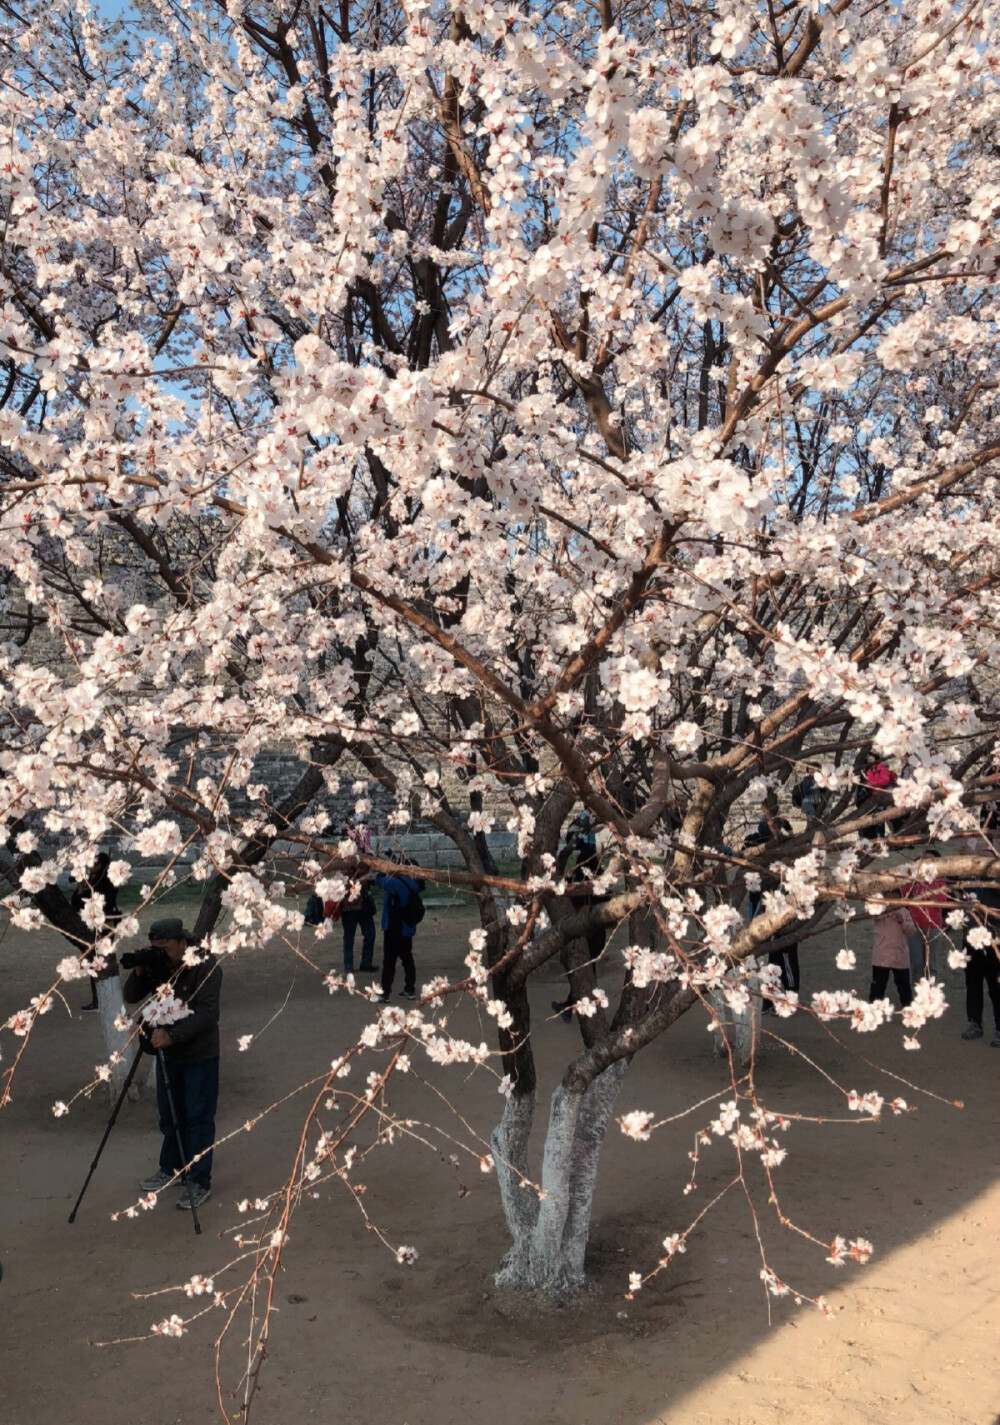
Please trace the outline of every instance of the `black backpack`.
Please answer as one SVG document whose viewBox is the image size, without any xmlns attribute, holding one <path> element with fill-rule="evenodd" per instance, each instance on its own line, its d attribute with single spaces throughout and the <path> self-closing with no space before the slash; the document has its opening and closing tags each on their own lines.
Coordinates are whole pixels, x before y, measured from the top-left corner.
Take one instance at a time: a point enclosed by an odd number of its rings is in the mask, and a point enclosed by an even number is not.
<svg viewBox="0 0 1000 1425">
<path fill-rule="evenodd" d="M 416 926 L 424 919 L 426 911 L 421 894 L 422 882 L 417 882 L 417 888 L 411 891 L 405 909 L 406 923 Z"/>
<path fill-rule="evenodd" d="M 390 899 L 390 916 L 400 924 L 416 927 L 424 919 L 426 912 L 420 892 L 423 885 L 423 881 L 418 881 L 415 888 L 408 891 L 408 897 L 404 903 L 398 894 L 393 892 Z"/>
</svg>

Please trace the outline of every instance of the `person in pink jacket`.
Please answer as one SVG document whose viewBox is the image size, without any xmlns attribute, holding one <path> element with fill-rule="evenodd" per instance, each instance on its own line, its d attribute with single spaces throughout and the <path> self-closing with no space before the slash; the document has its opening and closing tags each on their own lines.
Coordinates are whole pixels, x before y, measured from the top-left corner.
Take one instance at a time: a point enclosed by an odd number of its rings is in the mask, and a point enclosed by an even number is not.
<svg viewBox="0 0 1000 1425">
<path fill-rule="evenodd" d="M 887 911 L 875 918 L 872 954 L 872 980 L 869 998 L 870 1002 L 886 997 L 890 972 L 894 979 L 902 1008 L 907 1007 L 913 999 L 908 938 L 916 932 L 913 919 L 904 907 Z"/>
</svg>

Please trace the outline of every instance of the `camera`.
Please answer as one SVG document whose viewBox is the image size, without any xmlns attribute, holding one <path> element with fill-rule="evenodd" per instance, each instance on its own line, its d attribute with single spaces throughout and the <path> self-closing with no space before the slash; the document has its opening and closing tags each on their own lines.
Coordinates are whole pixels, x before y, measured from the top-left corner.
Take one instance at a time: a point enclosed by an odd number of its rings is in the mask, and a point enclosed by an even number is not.
<svg viewBox="0 0 1000 1425">
<path fill-rule="evenodd" d="M 121 955 L 120 960 L 122 967 L 127 970 L 140 969 L 158 980 L 168 979 L 172 969 L 170 962 L 164 950 L 153 945 L 134 952 L 127 952 Z"/>
</svg>

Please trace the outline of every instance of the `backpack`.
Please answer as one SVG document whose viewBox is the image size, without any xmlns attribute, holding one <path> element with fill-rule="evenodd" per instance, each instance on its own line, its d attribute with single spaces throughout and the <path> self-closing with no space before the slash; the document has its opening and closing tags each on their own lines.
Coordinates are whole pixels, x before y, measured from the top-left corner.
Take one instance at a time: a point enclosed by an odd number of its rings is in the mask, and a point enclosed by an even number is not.
<svg viewBox="0 0 1000 1425">
<path fill-rule="evenodd" d="M 401 925 L 416 927 L 424 919 L 426 912 L 419 888 L 423 882 L 417 882 L 418 887 L 409 891 L 405 904 L 396 892 L 392 892 L 390 898 L 390 917 Z"/>
<path fill-rule="evenodd" d="M 323 903 L 319 896 L 313 893 L 307 899 L 304 915 L 305 923 L 311 925 L 320 925 L 324 917 L 324 908 Z"/>
<path fill-rule="evenodd" d="M 419 888 L 411 891 L 406 906 L 406 922 L 414 926 L 418 925 L 425 917 L 426 911 Z"/>
</svg>

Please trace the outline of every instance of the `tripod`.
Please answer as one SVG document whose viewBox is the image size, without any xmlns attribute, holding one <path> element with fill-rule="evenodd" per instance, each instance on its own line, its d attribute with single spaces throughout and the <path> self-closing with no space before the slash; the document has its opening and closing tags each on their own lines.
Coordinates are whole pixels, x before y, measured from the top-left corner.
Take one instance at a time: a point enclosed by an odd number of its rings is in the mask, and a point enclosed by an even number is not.
<svg viewBox="0 0 1000 1425">
<path fill-rule="evenodd" d="M 101 1141 L 75 1204 L 68 1218 L 69 1225 L 75 1222 L 77 1213 L 113 1128 L 144 1053 L 148 1051 L 140 1044 L 125 1079 Z M 165 1087 L 171 1120 L 182 1162 L 187 1162 L 169 1076 L 162 1050 L 155 1050 L 156 1056 Z M 193 1198 L 191 1202 L 192 1217 L 195 1233 L 200 1235 L 201 1228 Z M 181 1183 L 189 1187 L 187 1172 L 185 1167 L 181 1172 Z"/>
</svg>

